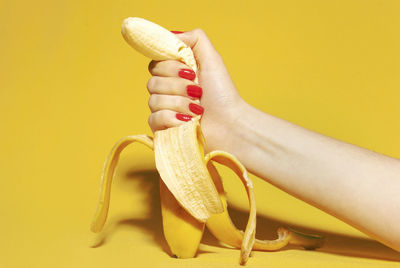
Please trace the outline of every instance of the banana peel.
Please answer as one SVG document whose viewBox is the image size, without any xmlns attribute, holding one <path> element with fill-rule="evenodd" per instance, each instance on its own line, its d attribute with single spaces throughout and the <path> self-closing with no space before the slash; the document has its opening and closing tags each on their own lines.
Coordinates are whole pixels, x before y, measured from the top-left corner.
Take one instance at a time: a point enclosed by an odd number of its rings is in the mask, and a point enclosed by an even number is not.
<svg viewBox="0 0 400 268">
<path fill-rule="evenodd" d="M 173 255 L 179 258 L 190 258 L 195 256 L 202 237 L 205 225 L 216 238 L 228 245 L 241 249 L 239 263 L 243 265 L 247 262 L 252 250 L 272 251 L 280 249 L 289 244 L 302 246 L 307 249 L 314 249 L 322 246 L 323 238 L 319 236 L 305 234 L 283 227 L 278 229 L 278 238 L 274 240 L 259 240 L 255 238 L 256 226 L 256 206 L 253 185 L 244 166 L 231 154 L 221 151 L 214 151 L 204 155 L 204 139 L 202 135 L 199 121 L 201 117 L 195 117 L 190 121 L 169 129 L 156 131 L 154 138 L 144 135 L 136 135 L 124 137 L 115 144 L 105 162 L 102 175 L 99 199 L 95 215 L 91 227 L 92 232 L 100 232 L 104 225 L 108 214 L 112 181 L 119 156 L 123 149 L 130 144 L 136 142 L 143 144 L 155 152 L 156 167 L 160 175 L 160 196 L 164 235 Z M 171 59 L 178 60 L 188 65 L 196 72 L 197 66 L 193 53 L 189 47 L 169 31 L 156 24 L 141 18 L 127 18 L 122 25 L 122 34 L 124 38 L 131 46 L 144 55 L 154 60 L 166 60 Z M 246 190 L 249 202 L 249 219 L 244 232 L 237 229 L 231 221 L 227 208 L 226 198 L 221 179 L 212 161 L 215 161 L 232 169 L 241 180 Z"/>
</svg>

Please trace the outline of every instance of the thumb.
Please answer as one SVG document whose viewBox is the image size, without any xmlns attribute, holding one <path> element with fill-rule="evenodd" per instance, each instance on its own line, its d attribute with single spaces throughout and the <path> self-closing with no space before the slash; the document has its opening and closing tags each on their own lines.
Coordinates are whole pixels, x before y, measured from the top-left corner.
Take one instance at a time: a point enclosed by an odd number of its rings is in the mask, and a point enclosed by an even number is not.
<svg viewBox="0 0 400 268">
<path fill-rule="evenodd" d="M 176 36 L 192 49 L 196 60 L 199 65 L 204 68 L 210 67 L 214 64 L 222 63 L 222 59 L 212 44 L 210 40 L 204 31 L 200 29 L 196 29 L 194 30 L 176 34 Z"/>
</svg>

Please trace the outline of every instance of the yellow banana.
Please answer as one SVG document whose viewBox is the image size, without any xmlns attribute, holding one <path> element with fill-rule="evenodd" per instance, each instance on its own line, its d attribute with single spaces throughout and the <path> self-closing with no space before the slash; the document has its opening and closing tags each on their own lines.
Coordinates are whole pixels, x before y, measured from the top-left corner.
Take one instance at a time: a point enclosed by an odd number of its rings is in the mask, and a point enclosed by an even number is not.
<svg viewBox="0 0 400 268">
<path fill-rule="evenodd" d="M 241 177 L 246 184 L 248 191 L 250 203 L 251 215 L 248 226 L 242 236 L 243 240 L 240 260 L 241 264 L 246 262 L 251 251 L 255 237 L 255 219 L 256 213 L 254 195 L 251 182 L 247 177 L 244 167 L 234 159 L 234 157 L 224 152 L 212 152 L 204 156 L 204 151 L 202 141 L 202 137 L 198 118 L 195 118 L 179 126 L 156 132 L 154 140 L 150 137 L 143 135 L 130 136 L 123 138 L 118 142 L 114 146 L 105 163 L 103 173 L 101 185 L 100 196 L 96 213 L 92 225 L 91 230 L 98 233 L 103 228 L 107 215 L 110 199 L 110 189 L 112 180 L 119 155 L 125 147 L 134 142 L 138 142 L 144 144 L 155 151 L 156 165 L 162 179 L 160 183 L 161 205 L 162 210 L 164 234 L 167 241 L 173 254 L 180 258 L 189 258 L 195 256 L 199 244 L 203 233 L 205 223 L 196 218 L 190 212 L 191 210 L 178 203 L 177 199 L 172 195 L 173 191 L 169 191 L 164 183 L 171 178 L 166 179 L 170 174 L 162 175 L 163 161 L 161 165 L 157 165 L 158 158 L 169 159 L 167 162 L 175 171 L 179 170 L 183 177 L 188 176 L 186 179 L 190 179 L 192 173 L 187 165 L 180 165 L 181 157 L 185 156 L 193 160 L 195 155 L 200 157 L 201 161 L 190 167 L 200 173 L 205 169 L 207 176 L 201 177 L 199 181 L 193 183 L 202 185 L 202 180 L 207 180 L 213 185 L 215 192 L 217 192 L 207 168 L 207 163 L 214 158 L 223 163 L 223 159 L 228 155 L 239 168 L 235 172 L 239 173 L 243 172 Z M 202 200 L 199 193 L 192 195 L 193 189 L 187 193 L 193 196 L 199 204 Z M 231 166 L 232 160 L 228 160 L 228 166 Z M 172 187 L 181 187 L 182 185 L 177 186 L 173 184 Z M 219 202 L 221 201 L 217 193 Z M 196 206 L 201 209 L 200 205 Z"/>
<path fill-rule="evenodd" d="M 163 181 L 181 205 L 192 215 L 197 219 L 204 222 L 211 216 L 211 213 L 220 213 L 224 210 L 222 204 L 212 180 L 204 163 L 204 152 L 199 135 L 200 129 L 198 122 L 199 118 L 195 118 L 197 123 L 187 123 L 177 127 L 155 132 L 154 143 L 154 148 L 156 164 L 157 169 Z"/>
<path fill-rule="evenodd" d="M 243 232 L 237 229 L 232 222 L 228 212 L 225 192 L 221 178 L 215 166 L 209 163 L 207 166 L 224 206 L 224 212 L 219 214 L 214 214 L 207 220 L 206 225 L 212 234 L 220 241 L 233 247 L 240 248 L 243 240 Z M 278 238 L 274 240 L 263 240 L 255 239 L 253 250 L 268 251 L 274 251 L 282 248 L 289 244 L 294 245 L 301 246 L 307 249 L 315 249 L 321 247 L 324 241 L 323 237 L 316 235 L 305 234 L 291 229 L 281 227 L 277 230 Z M 235 159 L 231 159 L 230 168 L 234 165 L 240 166 L 240 163 L 235 163 Z M 222 152 L 227 158 L 232 157 Z M 237 171 L 236 170 L 237 176 L 242 176 Z M 245 174 L 244 169 L 240 170 Z"/>
<path fill-rule="evenodd" d="M 220 178 L 218 173 L 214 166 L 208 161 L 213 160 L 230 168 L 236 173 L 241 180 L 246 190 L 248 196 L 250 211 L 245 233 L 241 235 L 240 243 L 231 246 L 240 247 L 241 251 L 239 262 L 242 266 L 246 263 L 248 259 L 255 242 L 256 222 L 256 205 L 252 182 L 248 176 L 245 167 L 232 155 L 223 151 L 213 151 L 208 154 L 205 157 L 206 162 L 215 182 L 215 178 Z M 230 225 L 224 224 L 231 221 L 228 213 L 226 203 L 222 214 L 215 215 L 209 218 L 207 222 L 207 227 L 213 234 L 218 233 L 217 239 L 226 243 L 231 235 L 231 230 L 226 228 L 233 227 L 233 224 Z M 221 216 L 215 225 L 214 222 L 209 220 L 220 215 L 221 215 Z M 219 188 L 223 190 L 221 181 L 220 183 Z M 239 232 L 235 227 L 234 232 Z"/>
<path fill-rule="evenodd" d="M 162 217 L 164 236 L 169 246 L 171 251 L 176 258 L 191 258 L 195 256 L 202 237 L 205 225 L 204 223 L 197 220 L 192 216 L 181 206 L 178 203 L 174 197 L 161 180 L 160 181 L 160 194 Z"/>
<path fill-rule="evenodd" d="M 91 225 L 91 230 L 94 232 L 100 232 L 104 226 L 108 213 L 110 198 L 111 187 L 112 179 L 114 175 L 114 171 L 119 159 L 119 155 L 125 147 L 134 142 L 138 142 L 143 144 L 153 150 L 153 140 L 151 137 L 144 135 L 134 135 L 132 136 L 128 136 L 121 139 L 115 144 L 105 162 L 101 179 L 101 186 L 100 191 L 99 200 L 94 218 Z"/>
<path fill-rule="evenodd" d="M 243 165 L 233 156 L 226 152 L 214 151 L 204 156 L 204 142 L 199 123 L 199 116 L 179 126 L 155 132 L 154 138 L 144 135 L 129 136 L 121 139 L 113 148 L 104 165 L 98 205 L 91 229 L 95 232 L 100 232 L 106 220 L 109 206 L 111 183 L 120 153 L 125 147 L 134 142 L 139 142 L 154 150 L 157 169 L 161 177 L 160 184 L 161 205 L 164 235 L 173 255 L 179 258 L 187 258 L 194 257 L 203 234 L 205 222 L 212 233 L 222 242 L 241 249 L 239 263 L 245 264 L 253 248 L 257 250 L 275 250 L 283 247 L 289 243 L 305 246 L 307 248 L 314 248 L 320 246 L 322 239 L 317 236 L 309 236 L 290 230 L 282 228 L 278 230 L 279 239 L 271 241 L 255 240 L 256 218 L 256 210 L 253 186 Z M 197 66 L 194 56 L 190 48 L 173 34 L 160 26 L 140 18 L 127 18 L 122 25 L 122 35 L 131 46 L 146 56 L 154 60 L 163 60 L 172 59 L 181 61 L 189 66 L 196 72 Z M 237 230 L 230 219 L 221 179 L 211 160 L 216 161 L 231 168 L 240 178 L 246 189 L 249 201 L 250 213 L 247 226 L 244 232 Z"/>
<path fill-rule="evenodd" d="M 130 45 L 145 56 L 156 61 L 173 59 L 181 61 L 193 69 L 196 73 L 198 68 L 195 58 L 191 49 L 171 32 L 160 26 L 147 20 L 136 17 L 132 18 L 128 18 L 123 21 L 121 31 L 124 38 L 127 42 Z"/>
</svg>

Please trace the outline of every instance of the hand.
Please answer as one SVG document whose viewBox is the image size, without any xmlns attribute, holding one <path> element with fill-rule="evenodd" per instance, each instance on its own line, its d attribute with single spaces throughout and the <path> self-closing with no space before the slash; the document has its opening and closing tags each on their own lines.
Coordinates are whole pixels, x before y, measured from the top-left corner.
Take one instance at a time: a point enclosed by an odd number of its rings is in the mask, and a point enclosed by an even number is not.
<svg viewBox="0 0 400 268">
<path fill-rule="evenodd" d="M 240 115 L 239 108 L 244 101 L 240 97 L 234 84 L 227 70 L 221 57 L 211 43 L 204 31 L 198 29 L 176 35 L 192 49 L 199 67 L 198 76 L 199 85 L 196 85 L 192 80 L 194 79 L 193 72 L 189 67 L 181 62 L 172 60 L 160 61 L 152 61 L 149 65 L 149 70 L 152 75 L 147 84 L 148 91 L 151 95 L 149 101 L 149 106 L 152 113 L 149 118 L 148 122 L 153 132 L 163 129 L 179 125 L 188 120 L 197 114 L 202 114 L 201 125 L 202 130 L 207 141 L 208 150 L 224 149 L 229 133 L 229 126 L 235 122 L 236 118 Z M 196 99 L 200 99 L 200 107 L 198 101 L 196 104 Z"/>
</svg>

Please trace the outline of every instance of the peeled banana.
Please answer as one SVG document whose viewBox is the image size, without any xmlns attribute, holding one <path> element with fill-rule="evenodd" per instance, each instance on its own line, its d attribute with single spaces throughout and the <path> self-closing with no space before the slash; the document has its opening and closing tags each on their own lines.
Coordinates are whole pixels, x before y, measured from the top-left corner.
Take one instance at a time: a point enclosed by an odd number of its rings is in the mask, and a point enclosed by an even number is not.
<svg viewBox="0 0 400 268">
<path fill-rule="evenodd" d="M 100 195 L 98 204 L 91 228 L 92 232 L 99 232 L 104 226 L 109 208 L 111 183 L 120 153 L 125 147 L 134 142 L 139 142 L 154 150 L 155 154 L 156 167 L 160 175 L 160 196 L 164 235 L 173 255 L 179 258 L 190 258 L 195 256 L 204 231 L 205 225 L 221 242 L 241 249 L 239 263 L 243 265 L 247 262 L 252 249 L 259 250 L 277 250 L 289 244 L 293 244 L 303 246 L 309 249 L 316 248 L 322 245 L 323 239 L 318 236 L 305 235 L 295 231 L 283 228 L 278 229 L 278 239 L 269 241 L 255 239 L 256 223 L 256 209 L 253 185 L 247 174 L 245 167 L 231 154 L 221 151 L 212 151 L 204 156 L 204 141 L 199 122 L 201 116 L 197 116 L 177 127 L 156 131 L 154 138 L 144 135 L 137 135 L 124 137 L 115 144 L 105 162 L 101 182 Z M 156 24 L 141 18 L 128 18 L 123 21 L 122 28 L 122 34 L 124 38 L 131 46 L 144 55 L 154 60 L 178 60 L 188 65 L 196 72 L 198 68 L 191 48 L 169 31 Z M 244 232 L 237 230 L 228 215 L 226 198 L 221 179 L 212 161 L 215 161 L 232 169 L 241 180 L 245 188 L 249 201 L 249 219 Z"/>
</svg>

